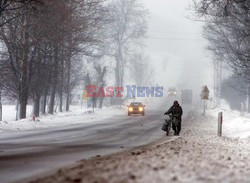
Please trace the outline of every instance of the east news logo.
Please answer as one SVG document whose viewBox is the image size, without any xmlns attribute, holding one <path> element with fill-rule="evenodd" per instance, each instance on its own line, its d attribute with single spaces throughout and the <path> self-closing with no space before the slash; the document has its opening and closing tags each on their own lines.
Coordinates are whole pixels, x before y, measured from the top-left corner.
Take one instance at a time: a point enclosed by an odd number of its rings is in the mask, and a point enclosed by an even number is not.
<svg viewBox="0 0 250 183">
<path fill-rule="evenodd" d="M 136 85 L 126 85 L 126 87 L 114 87 L 110 86 L 103 88 L 105 87 L 98 87 L 95 85 L 88 85 L 86 86 L 87 94 L 86 92 L 86 97 L 118 97 L 120 98 L 124 96 L 125 90 L 126 92 L 126 96 L 127 98 L 140 97 L 163 97 L 163 87 L 136 87 Z"/>
</svg>

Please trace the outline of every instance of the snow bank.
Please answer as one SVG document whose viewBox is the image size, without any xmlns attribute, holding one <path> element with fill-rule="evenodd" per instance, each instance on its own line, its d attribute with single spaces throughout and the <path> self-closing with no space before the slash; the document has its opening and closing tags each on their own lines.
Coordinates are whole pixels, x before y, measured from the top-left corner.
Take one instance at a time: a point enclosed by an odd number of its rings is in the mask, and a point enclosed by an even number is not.
<svg viewBox="0 0 250 183">
<path fill-rule="evenodd" d="M 126 112 L 126 110 L 122 108 L 120 109 L 115 108 L 111 108 L 95 109 L 94 113 L 92 112 L 92 108 L 82 108 L 79 106 L 72 106 L 70 112 L 67 112 L 57 113 L 53 115 L 45 115 L 35 119 L 37 120 L 33 122 L 32 117 L 29 116 L 27 119 L 20 120 L 18 121 L 14 121 L 15 117 L 15 106 L 4 106 L 3 108 L 4 114 L 3 112 L 4 119 L 3 117 L 4 122 L 0 122 L 0 132 L 9 132 L 25 130 L 31 130 L 45 128 L 62 126 L 73 125 L 92 122 L 96 120 L 101 121 L 101 120 L 112 116 L 112 115 L 121 114 Z M 31 108 L 28 108 L 28 111 L 31 111 Z M 9 121 L 5 119 L 10 119 L 10 121 Z M 32 114 L 30 113 L 28 112 L 28 114 Z"/>
<path fill-rule="evenodd" d="M 14 105 L 3 105 L 3 121 L 14 121 L 16 118 L 16 106 Z M 32 106 L 28 105 L 27 108 L 27 114 L 29 117 L 32 113 Z"/>
<path fill-rule="evenodd" d="M 218 114 L 219 112 L 223 112 L 223 135 L 228 137 L 239 138 L 250 138 L 250 114 L 246 113 L 242 113 L 238 111 L 232 110 L 226 107 L 227 108 L 219 109 L 208 110 L 207 113 L 207 114 L 213 116 L 215 122 L 217 122 Z"/>
<path fill-rule="evenodd" d="M 173 183 L 211 183 L 215 182 L 238 183 L 250 183 L 250 158 L 249 154 L 250 148 L 249 143 L 245 143 L 245 140 L 232 139 L 224 137 L 220 138 L 216 136 L 216 115 L 210 115 L 202 116 L 196 112 L 190 112 L 183 122 L 183 129 L 179 137 L 171 136 L 162 138 L 154 143 L 136 148 L 131 151 L 127 151 L 107 156 L 101 156 L 99 155 L 88 160 L 83 160 L 72 166 L 60 169 L 50 175 L 36 179 L 29 182 L 44 183 L 52 182 L 57 183 L 81 182 L 122 183 L 164 183 L 168 182 Z M 218 111 L 208 111 L 213 114 Z"/>
</svg>

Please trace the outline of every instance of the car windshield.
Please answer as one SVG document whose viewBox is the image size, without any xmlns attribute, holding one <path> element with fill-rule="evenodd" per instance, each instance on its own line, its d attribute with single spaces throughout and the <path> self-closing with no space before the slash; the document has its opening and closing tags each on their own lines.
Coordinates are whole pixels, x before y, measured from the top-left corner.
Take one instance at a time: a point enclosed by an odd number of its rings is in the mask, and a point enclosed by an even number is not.
<svg viewBox="0 0 250 183">
<path fill-rule="evenodd" d="M 169 91 L 176 91 L 176 89 L 174 88 L 169 88 L 168 92 Z"/>
<path fill-rule="evenodd" d="M 140 103 L 131 103 L 130 106 L 136 107 L 141 106 L 143 105 Z"/>
</svg>

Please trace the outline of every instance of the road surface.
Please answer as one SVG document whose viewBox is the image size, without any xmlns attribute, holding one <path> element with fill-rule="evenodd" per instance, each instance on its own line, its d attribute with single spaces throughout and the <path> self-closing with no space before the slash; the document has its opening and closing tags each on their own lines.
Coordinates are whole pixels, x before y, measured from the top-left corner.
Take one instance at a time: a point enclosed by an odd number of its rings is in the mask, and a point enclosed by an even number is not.
<svg viewBox="0 0 250 183">
<path fill-rule="evenodd" d="M 46 173 L 50 172 L 60 167 L 68 165 L 80 160 L 99 155 L 104 155 L 133 148 L 140 145 L 147 144 L 163 137 L 164 133 L 160 130 L 162 122 L 161 115 L 165 109 L 159 107 L 159 110 L 147 110 L 145 116 L 135 115 L 131 116 L 127 116 L 125 111 L 123 115 L 116 115 L 104 121 L 95 121 L 90 124 L 75 125 L 75 126 L 29 131 L 18 132 L 11 134 L 0 134 L 0 182 L 8 183 L 17 181 Z"/>
<path fill-rule="evenodd" d="M 32 178 L 28 183 L 71 183 L 73 182 L 80 183 L 164 183 L 168 182 L 173 183 L 211 183 L 215 182 L 240 183 L 250 183 L 250 158 L 249 154 L 250 150 L 250 143 L 249 139 L 233 139 L 225 136 L 217 137 L 217 116 L 204 116 L 197 110 L 188 113 L 183 122 L 183 128 L 180 136 L 165 137 L 150 144 L 138 147 L 132 150 L 105 156 L 100 156 L 85 160 L 80 161 L 68 167 L 59 169 L 49 175 Z"/>
</svg>

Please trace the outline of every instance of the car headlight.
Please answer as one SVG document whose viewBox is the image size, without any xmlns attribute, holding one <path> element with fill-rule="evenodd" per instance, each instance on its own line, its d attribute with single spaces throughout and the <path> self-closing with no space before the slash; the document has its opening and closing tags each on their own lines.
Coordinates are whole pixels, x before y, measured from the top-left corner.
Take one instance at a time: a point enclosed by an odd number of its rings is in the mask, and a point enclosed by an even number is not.
<svg viewBox="0 0 250 183">
<path fill-rule="evenodd" d="M 143 111 L 143 107 L 139 107 L 139 111 L 142 112 Z"/>
<path fill-rule="evenodd" d="M 132 106 L 131 108 L 130 106 L 129 111 L 132 112 L 133 110 Z"/>
<path fill-rule="evenodd" d="M 177 93 L 178 92 L 174 92 L 175 96 Z"/>
</svg>

